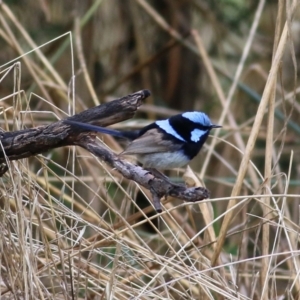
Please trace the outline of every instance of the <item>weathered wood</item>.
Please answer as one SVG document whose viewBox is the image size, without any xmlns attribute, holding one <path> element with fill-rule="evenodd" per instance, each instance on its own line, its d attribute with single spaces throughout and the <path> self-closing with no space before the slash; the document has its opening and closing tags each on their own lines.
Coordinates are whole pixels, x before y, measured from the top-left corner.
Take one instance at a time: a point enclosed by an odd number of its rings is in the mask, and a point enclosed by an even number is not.
<svg viewBox="0 0 300 300">
<path fill-rule="evenodd" d="M 0 163 L 5 162 L 5 155 L 8 160 L 15 160 L 24 158 L 39 154 L 50 150 L 54 148 L 71 145 L 75 145 L 79 135 L 82 131 L 63 123 L 63 120 L 45 126 L 41 126 L 34 128 L 11 132 L 0 133 L 0 140 L 2 145 L 0 149 Z M 84 122 L 91 122 L 103 126 L 107 126 L 127 119 L 132 118 L 137 109 L 142 103 L 142 101 L 150 95 L 149 90 L 143 90 L 110 102 L 89 109 L 66 119 Z M 2 149 L 4 149 L 5 154 L 4 154 Z"/>
<path fill-rule="evenodd" d="M 157 178 L 151 172 L 133 164 L 103 147 L 95 137 L 91 135 L 82 135 L 76 142 L 77 145 L 87 150 L 100 158 L 121 174 L 128 179 L 133 180 L 146 188 L 151 192 L 155 209 L 159 212 L 161 211 L 161 207 L 160 200 L 162 197 L 170 195 L 181 200 L 189 202 L 194 202 L 209 198 L 210 192 L 206 189 L 201 187 L 189 188 L 175 184 L 173 184 L 169 181 L 165 180 L 161 177 Z"/>
<path fill-rule="evenodd" d="M 170 195 L 183 200 L 193 202 L 205 199 L 209 197 L 209 192 L 204 188 L 187 188 L 183 186 L 179 186 L 161 178 L 156 178 L 154 174 L 138 166 L 134 165 L 102 146 L 96 138 L 96 133 L 66 124 L 62 120 L 49 125 L 17 131 L 0 133 L 0 140 L 1 144 L 0 151 L 0 177 L 8 170 L 5 160 L 16 160 L 32 156 L 59 147 L 77 145 L 87 150 L 100 158 L 121 174 L 128 179 L 133 180 L 139 184 L 150 190 L 156 210 L 161 211 L 160 199 L 164 196 Z M 122 98 L 103 104 L 67 118 L 69 120 L 77 121 L 96 124 L 100 126 L 106 126 L 117 123 L 132 117 L 144 99 L 150 95 L 149 90 L 143 90 Z"/>
</svg>

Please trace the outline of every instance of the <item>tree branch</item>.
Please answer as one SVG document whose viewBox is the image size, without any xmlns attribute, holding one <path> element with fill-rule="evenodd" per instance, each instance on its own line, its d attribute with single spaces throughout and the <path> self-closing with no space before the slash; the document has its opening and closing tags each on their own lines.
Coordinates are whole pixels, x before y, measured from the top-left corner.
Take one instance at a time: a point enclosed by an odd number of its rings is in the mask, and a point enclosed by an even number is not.
<svg viewBox="0 0 300 300">
<path fill-rule="evenodd" d="M 44 126 L 12 132 L 0 132 L 0 141 L 2 145 L 0 149 L 0 164 L 7 160 L 16 160 L 36 155 L 50 150 L 54 148 L 65 146 L 75 145 L 79 136 L 82 131 L 77 128 L 75 129 L 69 125 L 63 123 L 63 120 Z M 84 122 L 92 122 L 101 126 L 107 126 L 113 124 L 132 118 L 144 99 L 148 97 L 151 93 L 147 90 L 142 90 L 140 91 L 110 102 L 91 108 L 66 119 L 70 120 Z M 86 130 L 84 134 L 88 134 Z"/>
<path fill-rule="evenodd" d="M 186 188 L 188 187 L 178 185 L 154 176 L 151 172 L 129 162 L 105 148 L 100 143 L 95 136 L 85 135 L 81 135 L 76 144 L 87 150 L 91 153 L 100 158 L 121 174 L 128 179 L 132 180 L 143 186 L 151 192 L 155 209 L 159 212 L 161 211 L 160 199 L 165 196 L 169 195 L 180 199 L 184 201 L 193 202 L 199 201 L 209 197 L 209 191 L 206 189 L 201 187 L 193 188 Z"/>
<path fill-rule="evenodd" d="M 16 160 L 32 156 L 59 147 L 77 145 L 87 150 L 101 159 L 115 169 L 126 178 L 134 181 L 148 189 L 152 194 L 154 206 L 157 211 L 161 211 L 160 199 L 165 196 L 170 195 L 185 201 L 195 202 L 209 197 L 209 191 L 202 187 L 194 188 L 187 188 L 183 186 L 179 186 L 161 178 L 157 178 L 150 172 L 123 159 L 109 150 L 103 147 L 97 139 L 95 132 L 88 131 L 65 124 L 63 119 L 49 125 L 17 131 L 0 133 L 1 148 L 0 149 L 0 163 L 5 163 L 6 159 L 11 160 Z M 96 124 L 100 126 L 107 126 L 131 118 L 142 103 L 142 101 L 150 95 L 150 91 L 142 90 L 113 101 L 106 103 L 87 110 L 68 118 L 70 120 Z M 0 167 L 0 177 L 9 169 L 5 164 Z"/>
</svg>

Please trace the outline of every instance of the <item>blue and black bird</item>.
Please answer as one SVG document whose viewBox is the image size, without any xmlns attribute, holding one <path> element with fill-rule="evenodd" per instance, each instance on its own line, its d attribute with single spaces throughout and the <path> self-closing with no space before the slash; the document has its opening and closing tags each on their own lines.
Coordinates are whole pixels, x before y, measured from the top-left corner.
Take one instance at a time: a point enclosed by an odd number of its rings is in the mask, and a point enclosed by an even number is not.
<svg viewBox="0 0 300 300">
<path fill-rule="evenodd" d="M 198 154 L 207 139 L 211 129 L 223 127 L 219 125 L 214 125 L 205 113 L 193 111 L 194 112 L 186 112 L 170 117 L 169 119 L 156 121 L 139 130 L 129 131 L 120 131 L 97 126 L 87 123 L 65 120 L 63 121 L 67 124 L 75 126 L 83 130 L 93 131 L 114 136 L 128 139 L 130 142 L 126 148 L 121 154 L 124 155 L 136 155 L 138 160 L 142 163 L 145 168 L 152 169 L 171 169 L 185 166 Z"/>
</svg>

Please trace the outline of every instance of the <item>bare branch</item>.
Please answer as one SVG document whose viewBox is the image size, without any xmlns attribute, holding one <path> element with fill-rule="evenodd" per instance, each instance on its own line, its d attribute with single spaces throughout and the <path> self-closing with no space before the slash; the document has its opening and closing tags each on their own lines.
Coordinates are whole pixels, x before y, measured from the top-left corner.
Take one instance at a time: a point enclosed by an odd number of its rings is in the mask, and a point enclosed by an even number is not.
<svg viewBox="0 0 300 300">
<path fill-rule="evenodd" d="M 153 197 L 153 202 L 156 210 L 161 211 L 160 199 L 165 196 L 169 195 L 187 201 L 193 202 L 205 199 L 209 197 L 209 192 L 204 188 L 188 188 L 174 184 L 162 178 L 156 178 L 152 173 L 121 158 L 117 155 L 102 146 L 98 141 L 94 132 L 79 129 L 64 123 L 64 119 L 52 124 L 35 128 L 18 131 L 0 133 L 0 138 L 2 145 L 0 151 L 0 162 L 5 164 L 5 160 L 15 160 L 29 157 L 59 147 L 77 145 L 87 150 L 100 158 L 121 174 L 128 179 L 133 180 L 139 184 L 150 190 Z M 70 120 L 84 122 L 92 122 L 101 126 L 107 126 L 131 118 L 142 103 L 142 101 L 150 95 L 149 90 L 143 90 L 132 94 L 87 110 L 68 118 Z M 0 177 L 8 170 L 6 165 L 0 166 Z M 4 149 L 4 154 L 1 149 Z"/>
<path fill-rule="evenodd" d="M 63 120 L 51 124 L 24 130 L 0 133 L 0 140 L 2 144 L 0 151 L 0 163 L 5 163 L 5 156 L 9 160 L 16 160 L 29 157 L 35 155 L 48 151 L 54 148 L 71 145 L 76 145 L 76 141 L 79 135 L 82 131 L 75 129 L 68 125 L 63 123 Z M 140 91 L 110 102 L 94 107 L 66 119 L 84 122 L 92 122 L 101 126 L 107 126 L 133 117 L 136 111 L 144 99 L 148 97 L 151 93 L 147 90 L 142 90 Z M 5 154 L 3 153 L 2 149 L 4 149 Z M 1 177 L 4 173 L 0 173 Z"/>
<path fill-rule="evenodd" d="M 161 211 L 160 199 L 165 196 L 169 195 L 185 201 L 192 202 L 200 201 L 209 197 L 209 191 L 206 189 L 201 187 L 195 188 L 189 188 L 175 184 L 173 184 L 169 181 L 163 180 L 163 178 L 157 178 L 150 172 L 138 166 L 134 165 L 103 147 L 95 137 L 91 135 L 81 135 L 76 144 L 84 148 L 104 161 L 121 174 L 128 179 L 133 180 L 146 188 L 151 192 L 155 209 L 159 212 Z"/>
</svg>

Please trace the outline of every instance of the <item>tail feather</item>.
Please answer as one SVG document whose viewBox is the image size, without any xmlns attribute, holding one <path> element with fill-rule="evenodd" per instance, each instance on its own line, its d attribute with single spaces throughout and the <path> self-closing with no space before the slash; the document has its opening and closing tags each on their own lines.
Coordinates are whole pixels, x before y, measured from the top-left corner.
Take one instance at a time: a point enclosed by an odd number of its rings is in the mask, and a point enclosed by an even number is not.
<svg viewBox="0 0 300 300">
<path fill-rule="evenodd" d="M 107 128 L 93 125 L 88 123 L 84 123 L 75 121 L 68 120 L 64 120 L 64 123 L 74 126 L 76 126 L 80 128 L 80 129 L 84 129 L 90 131 L 94 131 L 99 132 L 105 134 L 111 135 L 117 137 L 124 138 L 132 140 L 136 138 L 138 136 L 138 132 L 140 131 L 120 131 Z"/>
</svg>

